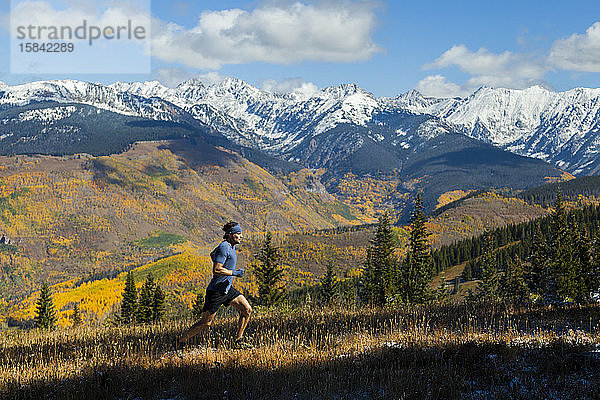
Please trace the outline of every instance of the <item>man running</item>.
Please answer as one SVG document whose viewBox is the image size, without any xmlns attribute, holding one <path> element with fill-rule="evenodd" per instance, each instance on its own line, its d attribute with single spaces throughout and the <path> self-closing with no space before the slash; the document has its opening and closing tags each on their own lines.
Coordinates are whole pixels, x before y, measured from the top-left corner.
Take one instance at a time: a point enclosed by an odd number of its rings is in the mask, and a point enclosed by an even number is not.
<svg viewBox="0 0 600 400">
<path fill-rule="evenodd" d="M 182 344 L 205 329 L 210 327 L 218 309 L 221 305 L 232 306 L 239 312 L 239 318 L 237 334 L 235 340 L 236 347 L 244 347 L 242 337 L 249 321 L 252 309 L 247 299 L 236 289 L 232 287 L 233 276 L 240 278 L 244 275 L 245 269 L 236 269 L 237 255 L 234 247 L 242 241 L 242 229 L 238 223 L 233 221 L 225 224 L 222 229 L 225 233 L 222 242 L 210 254 L 213 264 L 213 277 L 206 290 L 205 302 L 200 320 L 188 329 L 178 340 L 178 344 Z"/>
</svg>

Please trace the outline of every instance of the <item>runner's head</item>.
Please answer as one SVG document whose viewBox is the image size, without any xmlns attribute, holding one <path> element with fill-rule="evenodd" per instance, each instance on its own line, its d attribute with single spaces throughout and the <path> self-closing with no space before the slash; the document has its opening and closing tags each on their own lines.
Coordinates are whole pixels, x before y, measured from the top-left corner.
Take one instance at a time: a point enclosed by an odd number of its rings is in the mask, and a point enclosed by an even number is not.
<svg viewBox="0 0 600 400">
<path fill-rule="evenodd" d="M 223 226 L 224 235 L 223 238 L 233 244 L 240 244 L 242 237 L 243 239 L 241 226 L 237 222 L 231 221 Z"/>
</svg>

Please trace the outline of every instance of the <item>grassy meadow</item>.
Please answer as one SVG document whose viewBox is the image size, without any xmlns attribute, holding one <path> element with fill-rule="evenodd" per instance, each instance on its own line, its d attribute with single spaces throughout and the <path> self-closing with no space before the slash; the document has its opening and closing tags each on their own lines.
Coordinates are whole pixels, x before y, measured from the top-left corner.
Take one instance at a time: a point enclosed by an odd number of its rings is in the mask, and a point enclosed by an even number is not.
<svg viewBox="0 0 600 400">
<path fill-rule="evenodd" d="M 497 398 L 558 399 L 594 399 L 600 391 L 600 305 L 514 310 L 492 305 L 429 305 L 423 306 L 360 309 L 341 306 L 267 309 L 256 308 L 247 331 L 249 340 L 255 347 L 248 349 L 234 349 L 231 342 L 236 329 L 236 316 L 230 312 L 219 312 L 212 329 L 193 339 L 180 353 L 172 351 L 171 340 L 193 322 L 189 320 L 170 320 L 157 324 L 125 326 L 107 325 L 60 328 L 54 331 L 24 330 L 3 331 L 0 337 L 0 398 L 5 399 L 321 399 L 489 399 Z"/>
</svg>

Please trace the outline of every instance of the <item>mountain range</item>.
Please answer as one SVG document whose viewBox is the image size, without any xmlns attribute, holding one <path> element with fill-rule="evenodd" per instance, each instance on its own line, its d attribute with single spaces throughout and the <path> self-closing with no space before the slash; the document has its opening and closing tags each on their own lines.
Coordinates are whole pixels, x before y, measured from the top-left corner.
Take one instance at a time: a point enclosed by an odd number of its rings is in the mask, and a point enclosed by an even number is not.
<svg viewBox="0 0 600 400">
<path fill-rule="evenodd" d="M 22 106 L 36 102 L 79 103 L 124 115 L 163 121 L 180 122 L 193 119 L 213 128 L 237 143 L 293 158 L 296 149 L 311 139 L 342 124 L 371 128 L 368 136 L 376 142 L 392 138 L 390 145 L 405 148 L 411 147 L 409 132 L 414 125 L 414 116 L 432 116 L 437 118 L 418 120 L 416 133 L 421 137 L 430 138 L 452 131 L 492 144 L 517 154 L 546 160 L 575 175 L 595 173 L 598 167 L 595 158 L 600 142 L 598 128 L 600 104 L 600 89 L 577 88 L 566 92 L 553 92 L 538 86 L 520 90 L 482 87 L 467 98 L 442 99 L 426 97 L 414 90 L 393 98 L 377 98 L 352 83 L 326 88 L 311 95 L 296 93 L 281 94 L 263 91 L 235 78 L 227 78 L 217 84 L 207 85 L 194 79 L 183 82 L 175 88 L 168 88 L 156 81 L 127 83 L 118 82 L 108 86 L 72 80 L 45 81 L 13 86 L 0 83 L 0 105 L 3 109 Z M 64 119 L 70 110 L 60 107 L 40 115 L 27 114 L 20 118 L 39 118 L 47 121 Z"/>
<path fill-rule="evenodd" d="M 481 88 L 468 97 L 445 99 L 427 97 L 413 90 L 392 98 L 379 98 L 353 84 L 330 87 L 312 93 L 273 93 L 261 90 L 239 79 L 227 78 L 217 84 L 207 85 L 193 78 L 171 89 L 155 81 L 105 85 L 72 80 L 42 81 L 13 86 L 0 83 L 0 154 L 36 153 L 51 154 L 70 154 L 82 152 L 98 155 L 117 153 L 136 141 L 195 137 L 212 144 L 234 149 L 258 164 L 271 169 L 327 168 L 323 178 L 327 188 L 335 192 L 342 176 L 349 173 L 361 176 L 396 176 L 402 181 L 419 180 L 421 188 L 428 186 L 426 200 L 430 206 L 439 194 L 449 190 L 507 186 L 520 189 L 540 184 L 549 178 L 560 179 L 564 171 L 576 175 L 591 175 L 600 171 L 598 124 L 600 120 L 600 89 L 577 88 L 566 92 L 553 92 L 537 86 L 522 90 Z"/>
</svg>

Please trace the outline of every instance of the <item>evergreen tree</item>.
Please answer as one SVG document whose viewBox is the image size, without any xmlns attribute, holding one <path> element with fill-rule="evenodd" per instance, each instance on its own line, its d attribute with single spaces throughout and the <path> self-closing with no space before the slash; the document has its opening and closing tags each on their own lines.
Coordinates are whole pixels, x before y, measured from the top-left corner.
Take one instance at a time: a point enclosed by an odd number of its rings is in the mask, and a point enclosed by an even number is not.
<svg viewBox="0 0 600 400">
<path fill-rule="evenodd" d="M 364 264 L 363 271 L 360 282 L 360 298 L 363 303 L 368 304 L 375 304 L 378 292 L 380 290 L 379 286 L 379 282 L 376 278 L 374 255 L 374 247 L 368 246 L 366 257 Z"/>
<path fill-rule="evenodd" d="M 415 198 L 414 207 L 410 221 L 410 236 L 405 268 L 402 275 L 403 287 L 405 291 L 404 296 L 409 302 L 418 303 L 423 303 L 427 301 L 431 298 L 429 287 L 433 274 L 433 264 L 427 238 L 431 235 L 425 224 L 427 220 L 423 212 L 422 196 L 418 192 Z M 460 261 L 460 255 L 456 258 Z"/>
<path fill-rule="evenodd" d="M 283 270 L 279 263 L 281 257 L 277 248 L 272 242 L 272 236 L 270 232 L 267 232 L 263 243 L 259 251 L 255 256 L 258 261 L 258 265 L 254 269 L 257 278 L 259 297 L 260 302 L 264 305 L 270 306 L 275 304 L 281 300 L 284 294 L 280 286 L 283 276 Z"/>
<path fill-rule="evenodd" d="M 398 264 L 395 254 L 395 250 L 397 243 L 390 221 L 389 213 L 385 212 L 380 216 L 374 238 L 371 240 L 369 248 L 367 250 L 367 259 L 365 262 L 365 271 L 363 292 L 367 301 L 380 306 L 384 305 L 390 298 L 396 294 Z"/>
<path fill-rule="evenodd" d="M 480 293 L 481 297 L 487 300 L 494 301 L 499 300 L 499 276 L 496 256 L 494 252 L 494 247 L 493 238 L 490 232 L 485 232 L 483 240 L 483 253 L 481 257 L 481 276 Z"/>
<path fill-rule="evenodd" d="M 565 207 L 562 201 L 562 195 L 559 188 L 557 192 L 551 223 L 552 234 L 551 238 L 552 242 L 551 266 L 553 279 L 549 283 L 554 285 L 549 293 L 548 300 L 552 302 L 569 299 L 574 300 L 577 291 L 576 288 L 575 275 L 576 261 L 574 251 L 574 243 L 576 239 L 576 234 L 573 229 L 572 224 L 569 224 Z"/>
<path fill-rule="evenodd" d="M 460 276 L 456 276 L 453 281 L 453 294 L 457 294 L 459 292 L 460 288 Z"/>
<path fill-rule="evenodd" d="M 192 310 L 192 314 L 195 319 L 199 319 L 203 311 L 204 302 L 205 300 L 204 291 L 200 290 L 199 290 L 195 299 Z"/>
<path fill-rule="evenodd" d="M 160 285 L 156 284 L 153 296 L 153 300 L 152 315 L 154 321 L 158 321 L 162 320 L 165 314 L 166 308 L 165 299 L 165 295 L 160 286 Z"/>
<path fill-rule="evenodd" d="M 573 225 L 573 232 L 575 236 L 575 241 L 573 245 L 575 252 L 575 264 L 572 273 L 575 281 L 574 294 L 573 296 L 576 302 L 580 303 L 585 303 L 589 301 L 593 290 L 591 282 L 594 274 L 594 267 L 593 265 L 591 244 L 587 232 L 578 222 Z"/>
<path fill-rule="evenodd" d="M 74 306 L 72 317 L 71 316 L 73 326 L 78 326 L 82 324 L 81 314 L 80 313 L 79 305 L 77 302 Z"/>
<path fill-rule="evenodd" d="M 515 260 L 511 260 L 508 264 L 502 280 L 502 289 L 501 294 L 504 300 L 513 305 L 524 305 L 527 301 L 529 292 L 524 277 L 524 269 L 523 264 L 520 258 L 516 257 Z"/>
<path fill-rule="evenodd" d="M 321 280 L 321 292 L 323 300 L 327 304 L 331 304 L 338 296 L 338 286 L 332 262 L 329 262 L 327 266 L 326 272 L 324 276 Z"/>
<path fill-rule="evenodd" d="M 473 261 L 472 260 L 468 260 L 466 264 L 462 274 L 462 276 L 465 281 L 469 281 L 473 279 L 472 269 L 473 263 Z"/>
<path fill-rule="evenodd" d="M 137 306 L 137 292 L 134 279 L 133 271 L 129 271 L 127 274 L 123 296 L 121 308 L 121 320 L 125 323 L 129 323 L 133 322 L 136 318 Z"/>
<path fill-rule="evenodd" d="M 442 303 L 448 300 L 449 296 L 449 292 L 446 287 L 446 280 L 444 276 L 442 276 L 440 280 L 440 282 L 435 293 L 435 297 L 437 301 L 437 302 Z"/>
<path fill-rule="evenodd" d="M 137 312 L 137 321 L 143 323 L 151 322 L 153 319 L 154 293 L 155 286 L 153 278 L 151 273 L 149 273 L 140 292 L 138 307 Z"/>
<path fill-rule="evenodd" d="M 45 329 L 54 329 L 57 319 L 56 313 L 51 295 L 50 290 L 46 282 L 45 281 L 42 285 L 40 296 L 36 304 L 36 309 L 35 324 L 36 328 Z"/>
<path fill-rule="evenodd" d="M 530 291 L 534 294 L 546 298 L 550 289 L 554 287 L 550 262 L 551 253 L 546 243 L 546 240 L 542 233 L 540 221 L 535 221 L 534 233 L 531 253 L 529 257 L 530 268 L 526 274 L 525 278 Z"/>
<path fill-rule="evenodd" d="M 587 284 L 589 291 L 590 299 L 593 295 L 597 295 L 600 291 L 600 230 L 596 230 L 596 234 L 592 242 L 592 246 L 591 250 L 592 256 L 591 267 L 589 272 L 587 276 Z"/>
<path fill-rule="evenodd" d="M 338 292 L 342 298 L 344 305 L 348 305 L 352 306 L 356 305 L 357 297 L 359 293 L 360 287 L 360 281 L 358 277 L 348 277 L 346 274 L 346 278 L 338 283 Z"/>
</svg>

